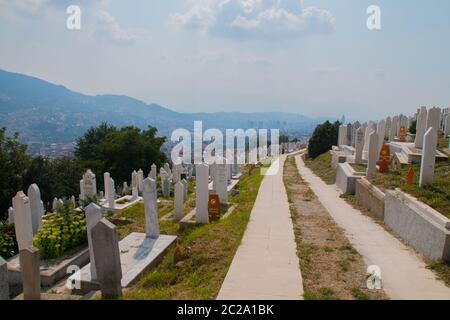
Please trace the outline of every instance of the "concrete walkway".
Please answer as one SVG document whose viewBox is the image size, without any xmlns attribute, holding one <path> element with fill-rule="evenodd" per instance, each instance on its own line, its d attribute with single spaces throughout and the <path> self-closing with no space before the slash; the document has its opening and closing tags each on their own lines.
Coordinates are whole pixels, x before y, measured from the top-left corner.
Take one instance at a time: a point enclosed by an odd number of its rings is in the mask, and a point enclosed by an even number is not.
<svg viewBox="0 0 450 320">
<path fill-rule="evenodd" d="M 296 252 L 296 246 L 287 196 L 283 182 L 283 167 L 286 156 L 281 156 L 280 160 L 274 163 L 269 171 L 279 166 L 278 172 L 274 176 L 266 175 L 259 189 L 258 195 L 251 213 L 250 219 L 241 244 L 236 253 L 217 298 L 221 300 L 274 299 L 302 299 L 303 289 L 301 273 L 299 267 L 299 262 Z"/>
<path fill-rule="evenodd" d="M 340 193 L 334 185 L 327 185 L 310 170 L 305 166 L 301 156 L 296 156 L 296 162 L 300 173 L 339 226 L 345 230 L 346 235 L 351 243 L 363 257 L 367 265 L 376 265 L 380 267 L 383 287 L 388 296 L 392 299 L 450 299 L 450 288 L 446 287 L 441 281 L 437 280 L 434 273 L 427 268 L 421 257 L 371 219 L 352 207 L 340 198 Z"/>
</svg>

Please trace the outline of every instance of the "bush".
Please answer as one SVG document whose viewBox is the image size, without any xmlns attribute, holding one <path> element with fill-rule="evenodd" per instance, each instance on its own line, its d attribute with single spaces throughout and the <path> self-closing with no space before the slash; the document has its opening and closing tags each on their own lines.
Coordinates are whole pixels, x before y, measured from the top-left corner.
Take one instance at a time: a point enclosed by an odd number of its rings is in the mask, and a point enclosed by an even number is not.
<svg viewBox="0 0 450 320">
<path fill-rule="evenodd" d="M 311 138 L 310 137 L 308 148 L 308 153 L 309 157 L 313 158 L 313 159 L 322 154 L 330 150 L 332 146 L 337 144 L 338 134 L 340 124 L 338 121 L 332 124 L 327 120 L 326 122 L 316 127 Z"/>
<path fill-rule="evenodd" d="M 44 260 L 53 259 L 61 256 L 66 252 L 87 242 L 87 233 L 86 222 L 84 214 L 76 211 L 70 204 L 66 206 L 57 208 L 56 213 L 50 214 L 43 217 L 43 225 L 34 238 L 34 246 L 39 249 L 40 258 Z"/>
<path fill-rule="evenodd" d="M 410 128 L 409 126 L 408 131 L 412 134 L 416 134 L 416 132 L 417 120 L 413 120 L 412 122 L 411 120 Z"/>
<path fill-rule="evenodd" d="M 0 256 L 5 259 L 7 259 L 15 255 L 16 253 L 16 248 L 13 237 L 7 233 L 6 227 L 0 225 Z"/>
</svg>

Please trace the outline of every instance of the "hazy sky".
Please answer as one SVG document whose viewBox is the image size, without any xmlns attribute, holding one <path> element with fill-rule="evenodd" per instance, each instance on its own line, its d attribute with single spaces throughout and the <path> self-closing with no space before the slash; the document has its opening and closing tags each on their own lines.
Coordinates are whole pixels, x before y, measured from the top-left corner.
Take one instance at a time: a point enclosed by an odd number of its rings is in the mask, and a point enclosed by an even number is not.
<svg viewBox="0 0 450 320">
<path fill-rule="evenodd" d="M 177 111 L 188 112 L 207 111 L 285 111 L 314 116 L 339 116 L 344 114 L 349 118 L 375 118 L 395 113 L 411 113 L 420 105 L 448 107 L 450 102 L 450 1 L 446 0 L 308 0 L 108 0 L 101 1 L 51 0 L 0 0 L 0 68 L 35 76 L 87 94 L 125 94 L 150 103 L 157 103 Z M 71 31 L 66 28 L 66 6 L 76 4 L 82 8 L 81 31 Z M 374 4 L 381 8 L 382 31 L 371 31 L 366 28 L 367 7 Z"/>
</svg>

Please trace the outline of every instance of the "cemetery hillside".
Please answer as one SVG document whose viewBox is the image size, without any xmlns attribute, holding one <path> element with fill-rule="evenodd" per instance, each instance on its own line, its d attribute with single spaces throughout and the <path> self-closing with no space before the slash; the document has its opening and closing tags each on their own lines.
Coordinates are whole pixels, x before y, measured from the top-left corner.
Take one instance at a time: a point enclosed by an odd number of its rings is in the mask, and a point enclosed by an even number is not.
<svg viewBox="0 0 450 320">
<path fill-rule="evenodd" d="M 393 1 L 279 0 L 67 1 L 45 0 L 0 0 L 0 320 L 22 317 L 24 311 L 34 315 L 64 317 L 68 314 L 105 318 L 111 313 L 118 318 L 143 317 L 170 319 L 287 319 L 332 314 L 326 318 L 352 317 L 365 318 L 367 314 L 391 315 L 389 308 L 399 307 L 404 318 L 421 311 L 443 319 L 449 318 L 450 288 L 450 41 L 450 1 L 397 0 Z"/>
</svg>

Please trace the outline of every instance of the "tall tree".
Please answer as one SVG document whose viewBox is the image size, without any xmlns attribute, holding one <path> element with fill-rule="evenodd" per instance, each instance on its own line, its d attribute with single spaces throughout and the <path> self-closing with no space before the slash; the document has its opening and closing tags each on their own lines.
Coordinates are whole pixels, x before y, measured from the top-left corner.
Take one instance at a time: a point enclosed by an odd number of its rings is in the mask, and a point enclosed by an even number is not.
<svg viewBox="0 0 450 320">
<path fill-rule="evenodd" d="M 17 191 L 21 190 L 22 186 L 22 181 L 30 162 L 30 159 L 26 152 L 28 147 L 20 142 L 18 133 L 16 133 L 11 137 L 7 136 L 6 132 L 6 128 L 1 128 L 0 131 L 0 217 L 5 219 L 7 208 L 12 205 L 11 201 Z"/>
<path fill-rule="evenodd" d="M 110 172 L 117 184 L 130 180 L 132 171 L 141 168 L 145 171 L 149 171 L 150 166 L 153 162 L 158 166 L 162 166 L 166 158 L 165 154 L 160 150 L 165 141 L 165 137 L 157 137 L 157 128 L 149 127 L 146 131 L 132 126 L 124 127 L 120 129 L 103 124 L 98 128 L 93 128 L 88 131 L 85 136 L 79 139 L 76 154 L 82 165 L 93 170 L 97 177 L 97 181 L 100 188 L 103 183 L 103 172 Z"/>
<path fill-rule="evenodd" d="M 328 121 L 317 126 L 314 131 L 312 136 L 309 141 L 308 148 L 308 154 L 311 158 L 315 158 L 320 155 L 330 150 L 332 146 L 337 144 L 338 134 L 340 123 L 341 122 L 337 121 L 333 124 Z"/>
</svg>

